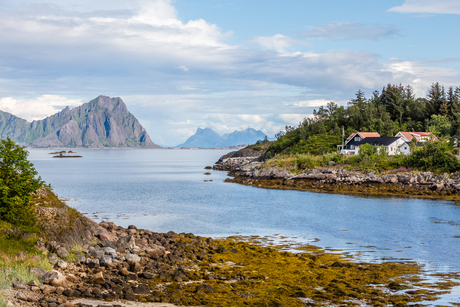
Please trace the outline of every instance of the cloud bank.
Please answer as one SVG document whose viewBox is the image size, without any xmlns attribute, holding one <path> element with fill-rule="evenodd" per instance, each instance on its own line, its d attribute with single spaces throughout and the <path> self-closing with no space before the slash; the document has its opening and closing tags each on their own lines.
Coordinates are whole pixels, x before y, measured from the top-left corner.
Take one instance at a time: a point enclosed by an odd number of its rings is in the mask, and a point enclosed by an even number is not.
<svg viewBox="0 0 460 307">
<path fill-rule="evenodd" d="M 314 48 L 316 40 L 379 40 L 398 35 L 398 30 L 392 25 L 335 22 L 307 27 L 301 38 L 278 34 L 267 36 L 252 36 L 239 45 L 229 43 L 234 34 L 230 31 L 224 31 L 217 25 L 202 19 L 182 21 L 171 0 L 135 1 L 101 0 L 94 4 L 88 0 L 76 1 L 68 0 L 43 4 L 38 0 L 30 0 L 28 5 L 4 4 L 0 11 L 0 109 L 30 119 L 37 119 L 54 113 L 67 105 L 75 106 L 101 95 L 120 96 L 131 111 L 147 129 L 155 142 L 164 145 L 175 145 L 181 143 L 199 127 L 211 127 L 221 134 L 252 127 L 272 136 L 286 125 L 294 125 L 312 113 L 313 109 L 329 101 L 346 103 L 359 88 L 369 93 L 389 83 L 414 85 L 417 95 L 423 96 L 432 82 L 438 81 L 447 86 L 457 85 L 460 74 L 458 69 L 438 63 L 425 63 L 408 59 L 382 59 L 378 53 L 343 48 L 322 50 Z M 429 1 L 406 1 L 402 6 L 389 9 L 394 12 L 418 8 L 429 8 Z M 442 1 L 444 9 L 456 10 L 454 1 Z M 76 101 L 65 97 L 79 97 Z"/>
<path fill-rule="evenodd" d="M 441 14 L 460 14 L 460 2 L 456 0 L 435 0 L 437 1 L 429 0 L 406 0 L 401 6 L 397 6 L 389 9 L 388 12 L 409 13 L 418 13 Z"/>
</svg>

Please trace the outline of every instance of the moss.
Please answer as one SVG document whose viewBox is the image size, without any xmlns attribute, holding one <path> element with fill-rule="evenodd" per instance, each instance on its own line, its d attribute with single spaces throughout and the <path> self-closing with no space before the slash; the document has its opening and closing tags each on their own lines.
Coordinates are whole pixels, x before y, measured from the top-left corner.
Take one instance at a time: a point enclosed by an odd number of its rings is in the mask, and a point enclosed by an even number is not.
<svg viewBox="0 0 460 307">
<path fill-rule="evenodd" d="M 427 300 L 434 300 L 445 291 L 459 284 L 453 280 L 454 276 L 443 274 L 438 275 L 439 281 L 430 285 L 425 282 L 425 274 L 416 263 L 398 263 L 386 262 L 382 264 L 359 262 L 352 257 L 328 252 L 323 249 L 310 245 L 300 246 L 292 246 L 288 244 L 277 246 L 263 246 L 267 238 L 255 237 L 233 237 L 217 240 L 206 247 L 207 252 L 212 254 L 209 260 L 195 261 L 191 266 L 183 266 L 188 274 L 179 282 L 174 279 L 175 267 L 170 267 L 150 280 L 140 280 L 149 284 L 152 294 L 147 300 L 189 306 L 306 306 L 338 305 L 343 306 L 370 305 L 375 306 L 401 306 Z M 181 242 L 193 242 L 186 237 L 174 237 L 176 244 Z M 196 240 L 190 248 L 196 248 L 201 240 Z M 288 252 L 295 247 L 298 253 Z"/>
</svg>

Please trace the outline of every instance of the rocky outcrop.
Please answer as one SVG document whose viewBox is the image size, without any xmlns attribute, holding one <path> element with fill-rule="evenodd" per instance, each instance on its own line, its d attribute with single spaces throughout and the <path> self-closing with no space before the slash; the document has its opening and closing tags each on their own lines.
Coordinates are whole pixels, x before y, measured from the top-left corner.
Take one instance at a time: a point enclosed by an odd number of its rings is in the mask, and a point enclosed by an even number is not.
<svg viewBox="0 0 460 307">
<path fill-rule="evenodd" d="M 250 147 L 249 147 L 236 151 L 231 152 L 223 156 L 217 161 L 213 167 L 213 169 L 218 170 L 227 170 L 225 171 L 239 170 L 253 168 L 262 165 L 263 150 L 256 150 Z"/>
<path fill-rule="evenodd" d="M 220 158 L 212 168 L 219 170 L 226 170 L 233 179 L 226 179 L 227 182 L 233 182 L 267 188 L 282 189 L 311 190 L 322 192 L 333 192 L 351 194 L 369 194 L 410 196 L 428 198 L 460 199 L 460 173 L 436 175 L 432 172 L 400 172 L 392 174 L 382 174 L 374 171 L 364 172 L 357 170 L 349 170 L 339 167 L 328 167 L 306 170 L 300 173 L 291 173 L 286 169 L 278 167 L 267 167 L 263 162 L 259 162 L 262 158 L 262 154 L 254 151 L 246 153 L 239 151 L 230 153 Z"/>
<path fill-rule="evenodd" d="M 19 144 L 34 147 L 73 147 L 96 148 L 126 147 L 131 148 L 162 148 L 152 142 L 148 134 L 138 121 L 128 110 L 121 98 L 112 98 L 105 96 L 101 96 L 74 109 L 67 107 L 58 113 L 41 120 L 30 123 L 11 114 L 0 111 L 0 138 L 9 137 Z"/>
<path fill-rule="evenodd" d="M 53 246 L 53 250 L 58 251 L 58 256 L 65 254 L 65 251 L 59 250 L 59 247 L 69 248 L 72 246 L 89 244 L 93 241 L 94 237 L 100 238 L 108 240 L 113 239 L 108 231 L 97 223 L 61 202 L 55 194 L 46 188 L 41 188 L 34 193 L 34 208 L 38 226 L 41 231 L 41 235 L 49 242 L 60 242 L 60 246 Z M 37 248 L 42 250 L 42 247 L 49 248 L 44 245 L 44 239 L 39 240 Z"/>
</svg>

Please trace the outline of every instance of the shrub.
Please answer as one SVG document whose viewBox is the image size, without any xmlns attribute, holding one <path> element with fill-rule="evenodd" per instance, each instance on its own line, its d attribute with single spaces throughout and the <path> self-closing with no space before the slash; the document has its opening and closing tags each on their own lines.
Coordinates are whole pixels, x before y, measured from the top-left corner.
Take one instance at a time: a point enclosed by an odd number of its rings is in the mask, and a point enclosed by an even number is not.
<svg viewBox="0 0 460 307">
<path fill-rule="evenodd" d="M 455 172 L 460 170 L 460 163 L 458 159 L 452 154 L 452 150 L 451 146 L 446 139 L 443 139 L 439 141 L 432 141 L 427 143 L 423 146 L 413 151 L 411 155 L 405 157 L 404 162 L 404 166 L 415 167 L 425 170 L 429 170 L 439 172 Z"/>
<path fill-rule="evenodd" d="M 33 226 L 35 222 L 32 205 L 31 193 L 35 191 L 44 184 L 40 177 L 37 177 L 38 173 L 31 162 L 27 160 L 28 153 L 22 146 L 16 145 L 9 137 L 5 140 L 0 140 L 0 220 L 8 222 L 20 228 L 25 228 Z"/>
</svg>

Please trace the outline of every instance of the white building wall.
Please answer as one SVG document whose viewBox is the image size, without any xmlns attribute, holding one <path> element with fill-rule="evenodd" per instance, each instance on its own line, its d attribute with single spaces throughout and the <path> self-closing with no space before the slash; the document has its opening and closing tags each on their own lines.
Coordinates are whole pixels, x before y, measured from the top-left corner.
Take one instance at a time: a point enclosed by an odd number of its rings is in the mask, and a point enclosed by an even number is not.
<svg viewBox="0 0 460 307">
<path fill-rule="evenodd" d="M 399 149 L 401 153 L 405 155 L 409 155 L 411 152 L 410 148 L 409 143 L 406 143 L 405 141 L 405 143 L 399 146 Z"/>
</svg>

